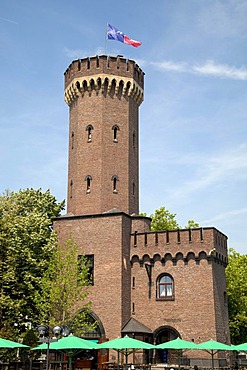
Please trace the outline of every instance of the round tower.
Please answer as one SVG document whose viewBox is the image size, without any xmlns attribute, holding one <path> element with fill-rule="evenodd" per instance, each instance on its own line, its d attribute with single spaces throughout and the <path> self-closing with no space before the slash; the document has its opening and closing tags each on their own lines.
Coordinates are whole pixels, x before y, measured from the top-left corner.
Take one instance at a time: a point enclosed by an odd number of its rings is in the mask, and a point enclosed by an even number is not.
<svg viewBox="0 0 247 370">
<path fill-rule="evenodd" d="M 73 61 L 65 73 L 65 101 L 70 109 L 68 181 L 67 212 L 75 215 L 92 214 L 99 214 L 115 209 L 130 214 L 139 214 L 139 106 L 143 100 L 144 74 L 137 64 L 132 60 L 128 60 L 120 56 L 116 57 L 102 55 Z"/>
</svg>

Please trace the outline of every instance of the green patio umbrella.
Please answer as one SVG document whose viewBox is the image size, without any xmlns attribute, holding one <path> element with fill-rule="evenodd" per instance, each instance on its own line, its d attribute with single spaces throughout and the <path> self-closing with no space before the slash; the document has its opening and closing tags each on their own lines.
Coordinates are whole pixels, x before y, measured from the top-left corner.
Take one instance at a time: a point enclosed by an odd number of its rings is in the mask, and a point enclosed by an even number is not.
<svg viewBox="0 0 247 370">
<path fill-rule="evenodd" d="M 234 350 L 241 351 L 247 351 L 247 342 L 245 343 L 243 343 L 238 345 L 234 345 Z"/>
<path fill-rule="evenodd" d="M 65 337 L 60 339 L 56 341 L 50 342 L 48 347 L 48 343 L 43 343 L 40 345 L 32 349 L 33 350 L 47 350 L 47 357 L 49 354 L 49 350 L 58 350 L 63 352 L 67 354 L 69 363 L 69 369 L 73 368 L 72 367 L 72 360 L 73 356 L 82 350 L 87 350 L 98 349 L 98 344 L 94 342 L 77 337 L 71 334 L 67 337 Z"/>
<path fill-rule="evenodd" d="M 97 349 L 99 345 L 97 343 L 74 336 L 70 334 L 68 337 L 65 337 L 58 340 L 50 343 L 49 346 L 50 350 L 64 350 L 68 349 L 70 350 L 74 350 L 89 349 L 87 350 L 93 349 Z M 49 348 L 47 344 L 48 343 L 43 343 L 38 346 L 32 349 L 35 350 L 41 350 Z"/>
<path fill-rule="evenodd" d="M 178 337 L 177 339 L 162 343 L 156 346 L 157 349 L 197 349 L 197 344 L 194 344 L 196 343 L 184 340 Z"/>
<path fill-rule="evenodd" d="M 20 343 L 5 339 L 1 338 L 0 339 L 0 348 L 27 348 L 30 346 L 24 345 Z"/>
<path fill-rule="evenodd" d="M 125 355 L 126 361 L 126 365 L 128 362 L 128 358 L 129 354 L 133 353 L 134 348 L 135 349 L 150 349 L 155 348 L 155 346 L 146 342 L 135 339 L 130 337 L 126 335 L 126 336 L 122 338 L 118 338 L 102 343 L 98 345 L 98 349 L 113 349 L 119 352 L 118 353 L 122 353 Z"/>
<path fill-rule="evenodd" d="M 197 349 L 197 345 L 195 343 L 188 341 L 182 339 L 178 337 L 177 339 L 166 342 L 164 342 L 158 345 L 156 345 L 156 349 L 174 349 L 178 351 L 178 364 L 180 370 L 181 360 L 181 355 L 183 350 L 193 349 Z"/>
<path fill-rule="evenodd" d="M 204 342 L 201 343 L 197 345 L 197 349 L 207 350 L 206 351 L 211 354 L 212 362 L 212 369 L 214 369 L 214 356 L 217 352 L 221 350 L 226 351 L 231 351 L 236 349 L 232 346 L 219 342 L 216 341 L 211 339 L 211 340 Z"/>
</svg>

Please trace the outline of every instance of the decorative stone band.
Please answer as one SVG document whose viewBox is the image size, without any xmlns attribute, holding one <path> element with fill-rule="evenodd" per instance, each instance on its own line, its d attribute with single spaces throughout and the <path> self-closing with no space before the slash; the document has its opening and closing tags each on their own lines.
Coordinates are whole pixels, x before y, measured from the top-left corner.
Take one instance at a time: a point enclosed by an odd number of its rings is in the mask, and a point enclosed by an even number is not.
<svg viewBox="0 0 247 370">
<path fill-rule="evenodd" d="M 144 94 L 143 90 L 139 85 L 134 79 L 119 76 L 104 74 L 99 74 L 97 75 L 85 76 L 78 78 L 72 80 L 65 90 L 64 95 L 64 99 L 66 103 L 70 106 L 75 99 L 81 95 L 83 97 L 86 91 L 90 96 L 93 90 L 98 95 L 100 91 L 103 94 L 122 96 L 134 99 L 139 106 L 142 102 L 144 98 Z"/>
</svg>

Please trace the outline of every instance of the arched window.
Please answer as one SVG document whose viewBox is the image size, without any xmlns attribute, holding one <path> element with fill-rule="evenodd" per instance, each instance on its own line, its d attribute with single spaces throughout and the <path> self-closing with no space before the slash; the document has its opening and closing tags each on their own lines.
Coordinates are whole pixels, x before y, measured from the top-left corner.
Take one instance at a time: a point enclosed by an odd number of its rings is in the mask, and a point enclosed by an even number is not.
<svg viewBox="0 0 247 370">
<path fill-rule="evenodd" d="M 92 125 L 90 124 L 86 127 L 87 135 L 87 142 L 91 142 L 92 140 L 92 130 L 94 129 Z"/>
<path fill-rule="evenodd" d="M 118 176 L 114 175 L 111 180 L 113 181 L 113 192 L 116 193 L 117 193 L 117 181 L 119 181 L 119 180 Z"/>
<path fill-rule="evenodd" d="M 157 283 L 156 287 L 157 291 L 157 299 L 172 300 L 174 299 L 174 281 L 172 277 L 168 274 L 161 274 L 157 279 Z"/>
<path fill-rule="evenodd" d="M 91 190 L 91 185 L 92 177 L 89 175 L 88 174 L 85 178 L 86 184 L 86 191 L 88 194 Z"/>
<path fill-rule="evenodd" d="M 113 127 L 112 125 L 113 135 L 113 140 L 114 142 L 118 142 L 117 133 L 119 130 L 120 130 L 118 125 L 114 125 Z"/>
</svg>

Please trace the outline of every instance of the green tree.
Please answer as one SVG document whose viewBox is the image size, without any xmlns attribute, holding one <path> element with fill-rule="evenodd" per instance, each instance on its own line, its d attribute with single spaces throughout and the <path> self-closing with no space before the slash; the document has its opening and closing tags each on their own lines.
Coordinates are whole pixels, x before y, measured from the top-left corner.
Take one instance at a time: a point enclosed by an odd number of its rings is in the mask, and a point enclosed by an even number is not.
<svg viewBox="0 0 247 370">
<path fill-rule="evenodd" d="M 234 249 L 230 247 L 228 257 L 228 265 L 226 269 L 227 291 L 228 298 L 229 320 L 230 328 L 231 340 L 233 344 L 237 344 L 247 342 L 247 254 L 242 255 L 234 250 Z"/>
<path fill-rule="evenodd" d="M 150 215 L 152 219 L 151 226 L 151 230 L 154 231 L 171 230 L 180 229 L 182 228 L 178 223 L 176 219 L 177 214 L 171 212 L 163 206 L 158 209 L 155 210 L 155 213 Z M 197 223 L 193 220 L 188 220 L 188 221 L 187 225 L 183 228 L 194 228 L 199 227 L 199 223 Z M 142 213 L 139 215 L 146 216 L 146 213 Z"/>
<path fill-rule="evenodd" d="M 155 213 L 150 215 L 152 219 L 151 226 L 151 230 L 153 231 L 166 230 L 171 230 L 178 229 L 179 225 L 176 220 L 176 214 L 171 213 L 164 207 L 160 207 L 160 208 L 155 210 Z"/>
<path fill-rule="evenodd" d="M 198 228 L 199 227 L 199 223 L 198 223 L 193 220 L 188 220 L 187 225 L 186 224 L 184 228 Z"/>
<path fill-rule="evenodd" d="M 64 207 L 64 202 L 57 203 L 55 197 L 51 195 L 49 190 L 42 192 L 42 190 L 27 189 L 18 191 L 18 193 L 6 191 L 0 198 L 0 285 L 0 329 L 6 325 L 11 328 L 16 327 L 22 329 L 25 316 L 32 317 L 34 324 L 38 317 L 38 313 L 34 298 L 35 292 L 40 289 L 42 275 L 47 269 L 57 238 L 51 227 L 52 222 L 51 219 L 58 216 Z"/>
<path fill-rule="evenodd" d="M 70 238 L 64 247 L 57 245 L 56 249 L 53 254 L 50 260 L 49 266 L 42 278 L 41 283 L 42 289 L 36 294 L 35 298 L 36 304 L 39 310 L 42 322 L 47 324 L 51 327 L 56 325 L 67 326 L 72 330 L 74 334 L 81 335 L 93 328 L 88 315 L 91 310 L 91 303 L 87 300 L 88 294 L 88 289 L 90 285 L 90 279 L 88 263 L 84 256 L 80 255 L 78 259 L 78 246 Z M 80 310 L 79 315 L 77 312 L 79 303 Z"/>
</svg>

